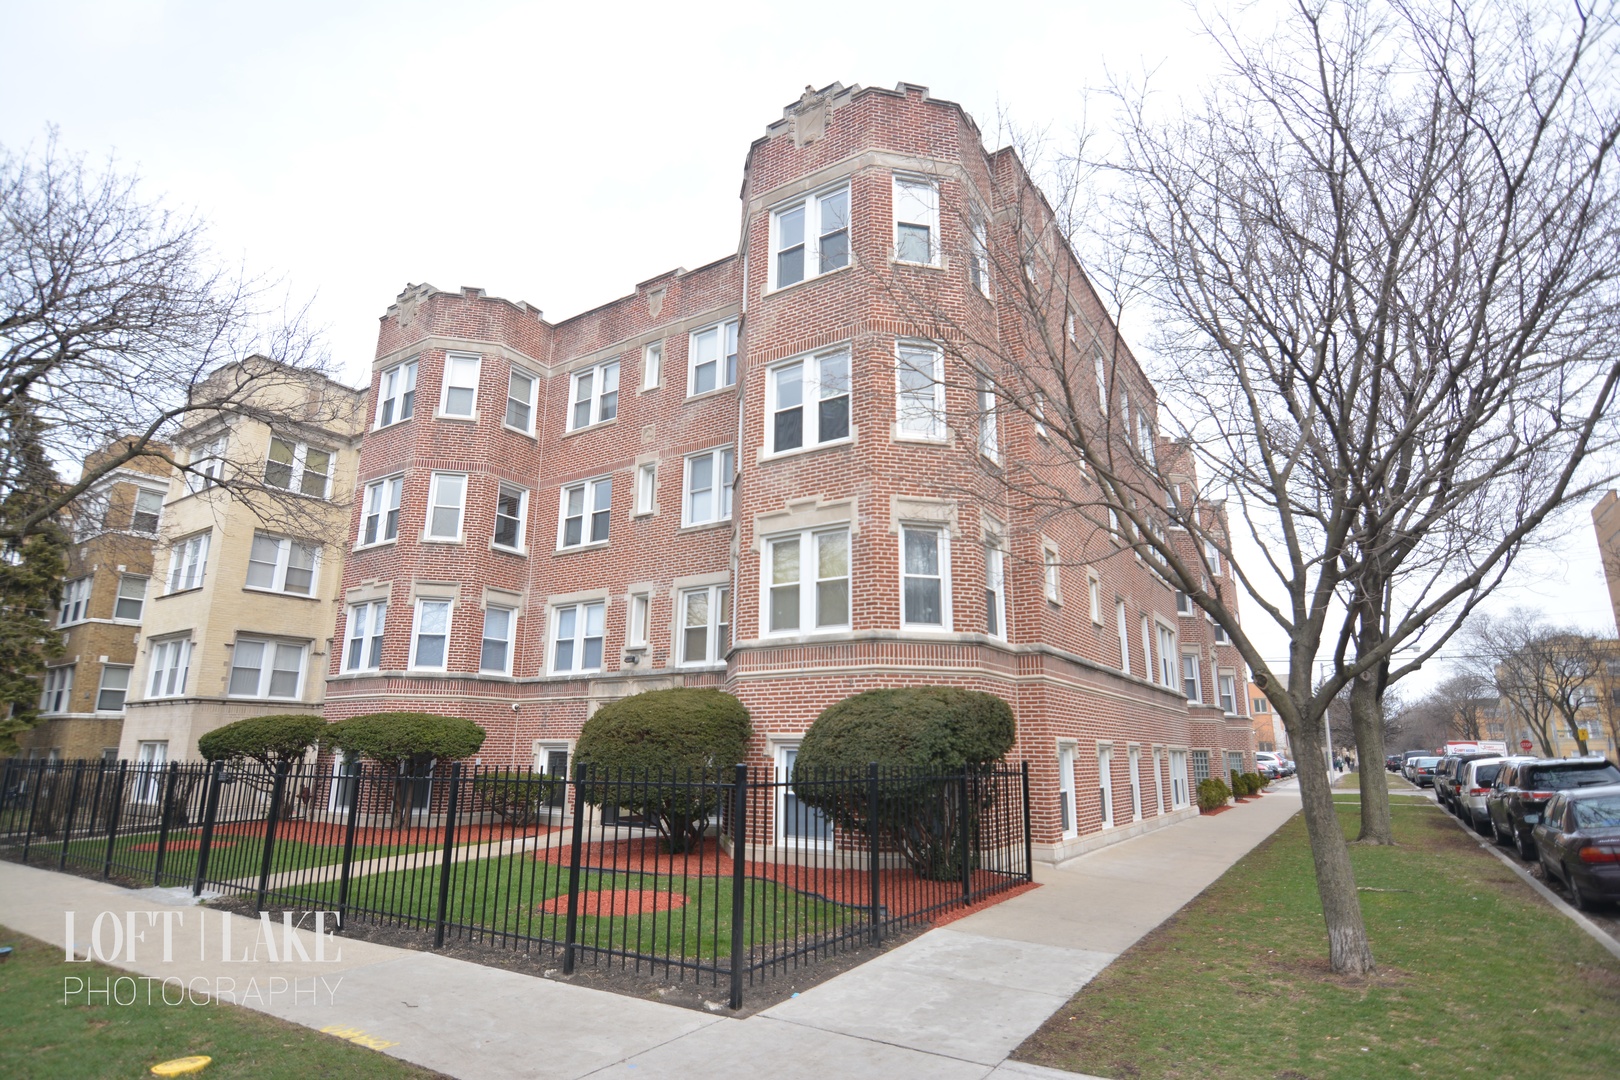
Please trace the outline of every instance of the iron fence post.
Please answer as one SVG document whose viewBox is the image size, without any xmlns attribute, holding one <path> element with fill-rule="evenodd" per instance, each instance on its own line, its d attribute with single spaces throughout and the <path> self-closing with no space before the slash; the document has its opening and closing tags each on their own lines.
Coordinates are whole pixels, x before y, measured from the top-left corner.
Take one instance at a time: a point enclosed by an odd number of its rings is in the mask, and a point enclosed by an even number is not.
<svg viewBox="0 0 1620 1080">
<path fill-rule="evenodd" d="M 969 792 L 968 771 L 964 768 L 958 777 L 958 831 L 961 838 L 962 852 L 962 900 L 964 905 L 971 904 L 971 878 L 973 838 L 970 823 L 970 815 L 968 806 Z"/>
<path fill-rule="evenodd" d="M 345 832 L 344 852 L 340 872 L 340 889 L 338 903 L 338 925 L 341 930 L 346 925 L 348 898 L 351 886 L 353 860 L 361 802 L 360 795 L 364 769 L 362 765 L 353 776 L 350 785 L 347 811 L 348 815 Z M 343 776 L 341 757 L 338 766 L 338 776 Z"/>
<path fill-rule="evenodd" d="M 218 804 L 223 778 L 224 760 L 213 762 L 210 772 L 205 796 L 203 830 L 200 840 L 193 889 L 194 897 L 201 895 L 210 855 L 218 808 Z"/>
<path fill-rule="evenodd" d="M 870 914 L 871 923 L 870 940 L 873 945 L 880 945 L 882 938 L 880 864 L 878 817 L 879 803 L 879 768 L 876 762 L 869 762 L 867 769 L 867 801 L 868 859 Z"/>
<path fill-rule="evenodd" d="M 108 816 L 108 835 L 104 856 L 102 874 L 103 880 L 109 880 L 113 855 L 121 812 L 128 762 L 120 760 L 118 764 L 117 776 L 111 795 L 111 804 Z M 106 763 L 102 765 L 104 772 Z"/>
<path fill-rule="evenodd" d="M 29 811 L 23 845 L 23 863 L 27 865 L 35 825 L 37 808 L 41 788 L 47 771 L 48 761 L 39 760 L 37 768 L 25 768 L 25 775 L 33 772 Z M 28 762 L 27 766 L 33 766 L 36 762 Z M 54 771 L 59 777 L 60 769 Z"/>
<path fill-rule="evenodd" d="M 435 928 L 435 948 L 443 948 L 451 874 L 454 862 L 455 831 L 459 794 L 461 762 L 453 762 L 451 766 L 449 800 L 444 829 L 444 842 L 439 884 Z"/>
<path fill-rule="evenodd" d="M 583 790 L 587 766 L 576 763 L 574 782 L 574 816 L 570 858 L 568 896 L 565 932 L 563 973 L 572 974 L 575 966 L 579 893 L 584 821 L 584 805 Z"/>
<path fill-rule="evenodd" d="M 730 1009 L 740 1008 L 742 999 L 742 981 L 746 951 L 745 901 L 747 804 L 748 784 L 747 765 L 739 763 L 735 766 L 733 801 L 733 886 L 731 921 L 731 968 Z"/>
<path fill-rule="evenodd" d="M 272 863 L 276 828 L 279 820 L 281 803 L 285 793 L 287 771 L 285 767 L 278 767 L 273 781 L 270 807 L 266 825 L 255 909 L 260 911 L 264 910 L 265 900 Z"/>
<path fill-rule="evenodd" d="M 73 827 L 84 762 L 77 760 L 74 764 L 74 775 L 69 797 L 67 810 L 62 829 L 62 843 L 58 870 L 65 870 Z"/>
<path fill-rule="evenodd" d="M 167 770 L 168 774 L 160 814 L 160 832 L 153 876 L 153 886 L 161 886 L 161 876 L 166 857 L 166 853 L 173 810 L 173 799 L 178 776 L 179 765 L 178 761 L 170 761 Z"/>
<path fill-rule="evenodd" d="M 1028 881 L 1033 881 L 1033 863 L 1030 794 L 1029 762 L 1025 759 L 1021 764 L 1022 810 L 1022 819 L 1025 861 L 1024 868 L 1024 878 Z"/>
</svg>

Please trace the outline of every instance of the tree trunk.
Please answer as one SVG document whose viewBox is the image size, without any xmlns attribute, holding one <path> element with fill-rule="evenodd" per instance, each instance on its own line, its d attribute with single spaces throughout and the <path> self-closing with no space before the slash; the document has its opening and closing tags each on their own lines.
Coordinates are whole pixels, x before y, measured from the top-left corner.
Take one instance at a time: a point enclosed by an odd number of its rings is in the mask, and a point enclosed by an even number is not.
<svg viewBox="0 0 1620 1080">
<path fill-rule="evenodd" d="M 1368 975 L 1375 966 L 1360 908 L 1348 847 L 1333 804 L 1330 776 L 1321 763 L 1325 749 L 1320 719 L 1297 731 L 1296 725 L 1286 725 L 1298 757 L 1303 814 L 1310 839 L 1317 884 L 1329 940 L 1331 969 L 1337 974 Z"/>
<path fill-rule="evenodd" d="M 1383 704 L 1378 695 L 1376 681 L 1370 677 L 1353 682 L 1351 694 L 1351 715 L 1357 753 L 1361 806 L 1361 828 L 1356 842 L 1383 845 L 1394 844 L 1386 771 L 1383 767 L 1385 752 L 1383 720 Z"/>
</svg>

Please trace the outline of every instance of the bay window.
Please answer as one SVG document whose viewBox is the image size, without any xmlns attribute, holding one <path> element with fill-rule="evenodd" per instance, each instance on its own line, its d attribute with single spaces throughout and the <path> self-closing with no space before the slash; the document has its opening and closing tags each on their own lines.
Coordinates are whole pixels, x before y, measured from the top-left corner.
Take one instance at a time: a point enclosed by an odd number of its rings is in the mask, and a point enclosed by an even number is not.
<svg viewBox="0 0 1620 1080">
<path fill-rule="evenodd" d="M 847 527 L 829 530 L 800 532 L 766 539 L 764 560 L 765 634 L 808 632 L 848 628 L 850 624 L 850 534 Z"/>
<path fill-rule="evenodd" d="M 771 368 L 767 379 L 768 452 L 775 453 L 847 439 L 850 434 L 850 353 L 846 347 L 815 356 L 794 360 Z"/>
</svg>

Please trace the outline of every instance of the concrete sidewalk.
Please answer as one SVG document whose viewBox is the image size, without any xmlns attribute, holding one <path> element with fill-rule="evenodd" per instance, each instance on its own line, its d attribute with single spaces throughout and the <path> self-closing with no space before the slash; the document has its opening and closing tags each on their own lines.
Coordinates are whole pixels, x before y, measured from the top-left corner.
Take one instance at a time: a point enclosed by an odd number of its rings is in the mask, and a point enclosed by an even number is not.
<svg viewBox="0 0 1620 1080">
<path fill-rule="evenodd" d="M 314 1028 L 341 1027 L 350 1038 L 452 1076 L 572 1078 L 625 1074 L 640 1077 L 779 1078 L 824 1077 L 1055 1078 L 1073 1075 L 1007 1061 L 1007 1055 L 1120 953 L 1183 906 L 1299 809 L 1298 791 L 1286 783 L 1257 801 L 1222 814 L 1192 818 L 1055 866 L 1036 866 L 1039 888 L 933 931 L 756 1015 L 737 1020 L 560 983 L 439 956 L 345 939 L 327 943 L 328 962 L 220 963 L 220 939 L 227 927 L 237 955 L 259 932 L 252 920 L 188 906 L 173 933 L 174 955 L 165 962 L 154 929 L 120 967 L 155 979 L 256 981 L 262 994 L 250 1007 Z M 76 912 L 75 939 L 87 943 L 96 914 L 164 910 L 166 896 L 158 890 L 133 891 L 0 861 L 0 924 L 53 944 L 63 945 L 67 911 Z M 276 978 L 310 985 L 311 993 L 262 996 Z M 299 932 L 306 951 L 314 956 L 314 935 Z"/>
</svg>

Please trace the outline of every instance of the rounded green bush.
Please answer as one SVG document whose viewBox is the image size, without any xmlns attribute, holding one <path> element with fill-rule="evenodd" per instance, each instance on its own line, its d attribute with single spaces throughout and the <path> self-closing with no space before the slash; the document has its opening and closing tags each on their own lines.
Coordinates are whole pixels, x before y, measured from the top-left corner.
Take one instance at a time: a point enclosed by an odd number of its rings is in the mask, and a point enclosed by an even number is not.
<svg viewBox="0 0 1620 1080">
<path fill-rule="evenodd" d="M 865 691 L 833 704 L 821 713 L 806 732 L 797 756 L 796 773 L 820 770 L 865 770 L 870 762 L 886 768 L 910 768 L 947 772 L 994 763 L 1004 757 L 1014 744 L 1016 732 L 1011 706 L 994 694 L 953 687 L 926 686 Z"/>
<path fill-rule="evenodd" d="M 454 761 L 471 756 L 481 748 L 486 734 L 483 728 L 464 718 L 414 712 L 387 712 L 361 715 L 330 725 L 329 741 L 341 750 L 384 763 L 397 765 L 405 763 L 425 765 L 434 760 Z"/>
<path fill-rule="evenodd" d="M 1213 810 L 1226 805 L 1233 795 L 1226 783 L 1218 778 L 1212 777 L 1199 782 L 1197 786 L 1197 794 L 1198 804 L 1201 810 Z"/>
<path fill-rule="evenodd" d="M 302 759 L 310 748 L 320 741 L 329 726 L 321 716 L 309 714 L 276 714 L 247 718 L 222 726 L 199 737 L 198 746 L 201 755 L 205 761 L 256 761 L 272 771 L 283 769 Z"/>
</svg>

